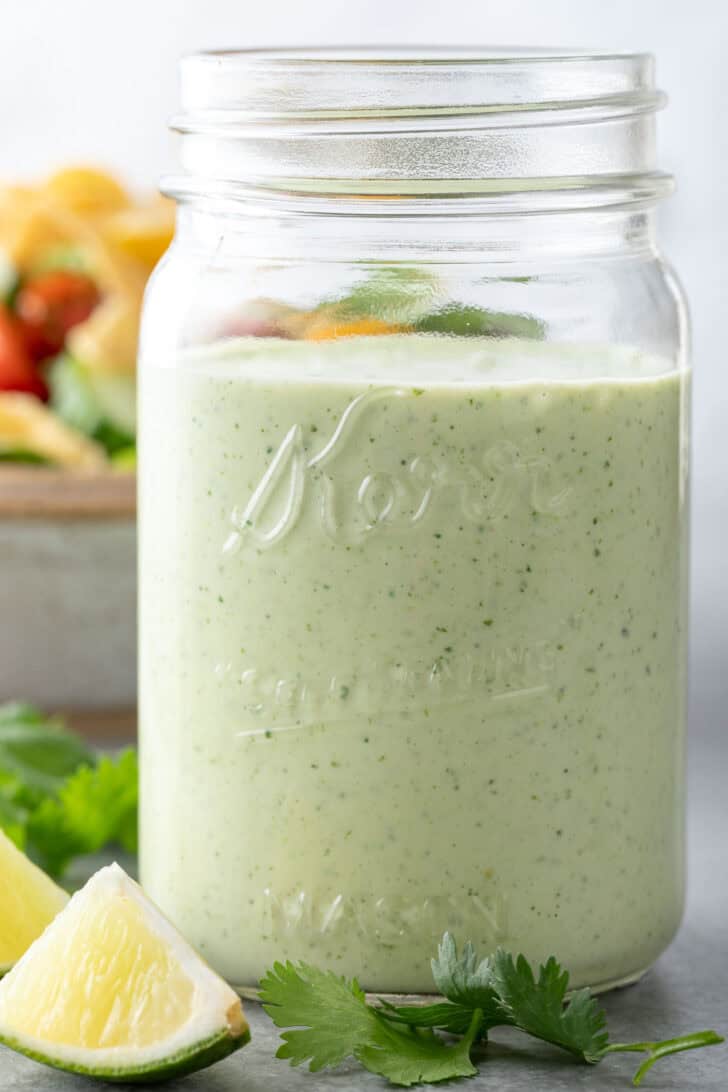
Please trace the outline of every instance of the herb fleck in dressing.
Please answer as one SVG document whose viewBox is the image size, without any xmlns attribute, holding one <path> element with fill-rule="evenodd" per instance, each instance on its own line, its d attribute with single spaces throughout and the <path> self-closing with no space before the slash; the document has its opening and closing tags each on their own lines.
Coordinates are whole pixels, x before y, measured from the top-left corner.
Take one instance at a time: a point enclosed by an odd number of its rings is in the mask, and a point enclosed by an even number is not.
<svg viewBox="0 0 728 1092">
<path fill-rule="evenodd" d="M 668 361 L 629 350 L 416 335 L 394 335 L 317 344 L 248 338 L 143 369 L 144 467 L 140 493 L 141 557 L 142 869 L 148 893 L 229 981 L 251 987 L 272 960 L 289 957 L 326 965 L 378 991 L 427 991 L 432 940 L 451 928 L 487 951 L 499 944 L 539 960 L 553 953 L 572 969 L 572 983 L 599 985 L 637 975 L 664 949 L 679 921 L 683 710 L 683 426 L 687 384 Z"/>
</svg>

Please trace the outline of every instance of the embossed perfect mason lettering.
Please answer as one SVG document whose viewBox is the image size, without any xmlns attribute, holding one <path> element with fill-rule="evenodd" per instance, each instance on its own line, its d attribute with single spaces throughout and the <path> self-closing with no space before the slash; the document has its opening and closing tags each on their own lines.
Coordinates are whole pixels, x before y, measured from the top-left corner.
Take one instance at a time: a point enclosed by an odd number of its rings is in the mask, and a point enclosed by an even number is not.
<svg viewBox="0 0 728 1092">
<path fill-rule="evenodd" d="M 344 453 L 350 454 L 363 432 L 367 417 L 388 400 L 416 399 L 421 392 L 398 387 L 372 389 L 355 397 L 346 407 L 329 439 L 311 456 L 306 451 L 303 427 L 299 422 L 290 428 L 244 507 L 236 507 L 230 518 L 234 529 L 223 545 L 224 554 L 236 553 L 246 541 L 258 549 L 276 546 L 295 528 L 308 506 L 317 513 L 321 529 L 334 542 L 350 546 L 362 542 L 370 535 L 387 529 L 403 531 L 417 527 L 443 494 L 456 497 L 459 510 L 466 520 L 475 523 L 502 519 L 516 503 L 528 504 L 537 514 L 559 516 L 566 512 L 572 489 L 568 484 L 554 489 L 552 465 L 545 456 L 524 454 L 515 444 L 504 440 L 483 447 L 482 454 L 469 462 L 457 464 L 446 456 L 419 455 L 402 461 L 401 470 L 369 469 L 352 483 L 337 479 L 337 467 Z M 372 451 L 366 451 L 367 463 L 372 463 Z M 354 495 L 343 497 L 346 488 Z"/>
<path fill-rule="evenodd" d="M 373 709 L 389 711 L 439 709 L 455 706 L 466 701 L 490 702 L 504 710 L 509 703 L 536 697 L 551 687 L 555 666 L 555 651 L 546 640 L 496 646 L 488 650 L 441 657 L 431 662 L 374 661 L 354 673 L 302 679 L 294 673 L 286 677 L 255 667 L 236 668 L 231 662 L 216 664 L 215 675 L 224 684 L 235 683 L 244 709 L 258 717 L 265 727 L 243 729 L 237 733 L 242 737 L 289 729 L 320 721 L 332 725 L 371 713 Z"/>
</svg>

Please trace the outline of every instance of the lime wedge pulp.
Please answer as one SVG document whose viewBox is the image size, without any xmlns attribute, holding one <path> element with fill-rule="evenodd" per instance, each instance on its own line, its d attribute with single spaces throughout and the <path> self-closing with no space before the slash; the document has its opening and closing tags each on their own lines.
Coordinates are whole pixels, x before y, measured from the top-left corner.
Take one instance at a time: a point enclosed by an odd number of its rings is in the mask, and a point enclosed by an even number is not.
<svg viewBox="0 0 728 1092">
<path fill-rule="evenodd" d="M 118 865 L 107 866 L 95 874 L 0 983 L 0 1043 L 56 1068 L 118 1082 L 149 1083 L 183 1075 L 206 1067 L 245 1045 L 251 1038 L 238 995 L 216 975 Z"/>
<path fill-rule="evenodd" d="M 55 884 L 14 845 L 4 832 L 0 829 L 0 977 L 8 971 L 64 907 L 68 900 L 67 894 Z"/>
</svg>

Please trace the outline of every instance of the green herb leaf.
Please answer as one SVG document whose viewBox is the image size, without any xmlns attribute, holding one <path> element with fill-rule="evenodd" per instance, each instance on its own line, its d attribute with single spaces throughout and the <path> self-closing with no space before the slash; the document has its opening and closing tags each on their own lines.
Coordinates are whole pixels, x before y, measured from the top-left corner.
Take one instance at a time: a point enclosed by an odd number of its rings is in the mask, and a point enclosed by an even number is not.
<svg viewBox="0 0 728 1092">
<path fill-rule="evenodd" d="M 47 370 L 47 378 L 50 391 L 51 408 L 65 423 L 86 435 L 93 436 L 102 421 L 102 413 L 90 384 L 83 370 L 77 361 L 68 354 L 62 352 L 52 361 Z"/>
<path fill-rule="evenodd" d="M 343 321 L 363 317 L 374 317 L 393 324 L 408 325 L 429 313 L 437 303 L 439 287 L 437 279 L 427 271 L 411 267 L 397 266 L 382 266 L 373 270 L 344 297 L 322 304 L 320 310 L 329 311 L 333 308 Z"/>
<path fill-rule="evenodd" d="M 60 243 L 43 248 L 38 255 L 33 258 L 29 271 L 34 275 L 59 270 L 69 270 L 83 272 L 89 272 L 89 262 L 88 258 L 82 249 L 67 243 Z"/>
<path fill-rule="evenodd" d="M 605 1014 L 587 989 L 578 990 L 565 1006 L 565 995 L 568 988 L 569 976 L 552 956 L 540 969 L 537 980 L 527 960 L 520 954 L 515 961 L 511 954 L 498 949 L 489 963 L 491 981 L 502 1010 L 508 1021 L 528 1034 L 558 1046 L 592 1064 L 601 1060 L 608 1043 Z"/>
<path fill-rule="evenodd" d="M 67 730 L 58 718 L 47 718 L 34 705 L 17 702 L 0 706 L 0 826 L 16 844 L 53 875 L 59 876 L 74 857 L 94 852 L 113 842 L 130 852 L 137 852 L 137 831 L 138 775 L 136 753 L 128 750 L 116 759 L 102 758 L 97 762 L 96 754 L 81 737 Z"/>
<path fill-rule="evenodd" d="M 460 956 L 452 936 L 446 932 L 439 946 L 437 958 L 432 961 L 433 978 L 439 991 L 451 1001 L 464 1008 L 482 1008 L 487 1028 L 503 1025 L 516 1026 L 528 1034 L 558 1046 L 591 1063 L 599 1061 L 608 1041 L 605 1015 L 588 990 L 579 990 L 565 1006 L 569 977 L 552 956 L 540 969 L 537 980 L 529 963 L 522 955 L 515 959 L 501 948 L 491 957 L 479 961 L 471 944 L 466 944 Z"/>
<path fill-rule="evenodd" d="M 305 963 L 277 962 L 260 982 L 260 997 L 264 1008 L 278 1027 L 299 1029 L 282 1032 L 284 1043 L 277 1052 L 277 1057 L 291 1060 L 291 1065 L 298 1065 L 308 1060 L 311 1072 L 338 1065 L 347 1058 L 354 1055 L 357 1048 L 370 1041 L 375 1027 L 373 1014 L 356 980 L 349 981 L 331 972 L 321 971 Z"/>
<path fill-rule="evenodd" d="M 127 461 L 131 453 L 136 453 L 134 437 L 127 431 L 108 420 L 102 420 L 91 437 L 105 448 L 109 456 L 117 456 L 124 452 Z"/>
<path fill-rule="evenodd" d="M 15 784 L 14 802 L 23 802 L 30 806 L 47 795 L 56 793 L 68 777 L 82 765 L 93 766 L 96 760 L 93 752 L 80 737 L 64 729 L 61 721 L 52 718 L 46 719 L 35 707 L 20 703 L 10 703 L 0 707 L 0 779 L 7 787 L 11 782 Z"/>
<path fill-rule="evenodd" d="M 55 358 L 48 369 L 47 375 L 51 398 L 51 407 L 64 422 L 93 439 L 111 455 L 134 446 L 134 437 L 126 424 L 111 418 L 110 406 L 120 402 L 124 413 L 129 396 L 129 390 L 122 385 L 115 386 L 111 378 L 94 377 L 81 363 L 64 351 Z"/>
<path fill-rule="evenodd" d="M 26 827 L 28 813 L 26 809 L 17 804 L 8 796 L 3 795 L 3 786 L 0 784 L 0 827 L 5 833 L 19 848 L 23 849 L 26 841 Z"/>
<path fill-rule="evenodd" d="M 438 1029 L 451 1035 L 462 1035 L 466 1033 L 471 1023 L 474 1011 L 471 1007 L 446 1001 L 429 1005 L 396 1006 L 380 998 L 380 1004 L 387 1019 L 395 1023 L 400 1023 L 413 1027 Z M 488 1021 L 485 1016 L 479 1033 L 481 1037 L 487 1032 Z"/>
<path fill-rule="evenodd" d="M 472 1015 L 466 1034 L 455 1045 L 446 1044 L 429 1029 L 397 1028 L 378 1012 L 373 1014 L 375 1027 L 368 1043 L 355 1049 L 355 1056 L 367 1069 L 384 1077 L 396 1085 L 406 1087 L 421 1083 L 433 1083 L 475 1075 L 477 1071 L 470 1058 L 470 1050 L 479 1032 L 483 1014 L 477 1009 Z"/>
<path fill-rule="evenodd" d="M 437 957 L 431 961 L 433 978 L 438 991 L 450 1001 L 471 1009 L 481 1008 L 485 1014 L 498 1012 L 498 999 L 493 986 L 491 964 L 489 959 L 478 960 L 473 945 L 469 942 L 463 947 L 462 954 L 458 954 L 457 945 L 451 934 L 446 932 L 439 945 Z"/>
<path fill-rule="evenodd" d="M 24 723 L 37 724 L 42 723 L 47 719 L 39 709 L 29 703 L 20 701 L 10 701 L 0 705 L 0 725 L 11 723 Z"/>
<path fill-rule="evenodd" d="M 108 844 L 117 844 L 129 852 L 135 852 L 137 847 L 138 772 L 136 752 L 128 749 L 115 759 L 105 756 L 100 759 L 96 768 L 82 767 L 63 784 L 56 799 L 48 798 L 30 815 L 27 825 L 28 848 L 36 861 L 52 875 L 60 875 L 73 857 L 96 852 Z"/>
<path fill-rule="evenodd" d="M 470 1014 L 464 1038 L 454 1046 L 446 1044 L 430 1030 L 397 1025 L 388 1019 L 389 1008 L 378 1010 L 367 1004 L 363 992 L 355 980 L 349 981 L 331 972 L 320 971 L 304 963 L 278 963 L 260 981 L 260 997 L 264 1008 L 278 1027 L 286 1028 L 277 1056 L 298 1065 L 308 1061 L 311 1072 L 338 1065 L 353 1055 L 368 1069 L 399 1085 L 406 1086 L 422 1082 L 432 1083 L 460 1076 L 471 1076 L 475 1071 L 469 1057 L 470 1048 L 480 1029 L 482 1013 Z"/>
<path fill-rule="evenodd" d="M 33 452 L 20 448 L 4 448 L 0 450 L 0 463 L 14 463 L 40 465 L 48 465 L 49 460 Z"/>
<path fill-rule="evenodd" d="M 501 338 L 514 337 L 529 339 L 542 339 L 544 335 L 543 323 L 533 317 L 525 314 L 498 312 L 473 306 L 451 305 L 429 314 L 416 321 L 415 329 L 422 332 L 455 336 L 471 336 Z"/>
</svg>

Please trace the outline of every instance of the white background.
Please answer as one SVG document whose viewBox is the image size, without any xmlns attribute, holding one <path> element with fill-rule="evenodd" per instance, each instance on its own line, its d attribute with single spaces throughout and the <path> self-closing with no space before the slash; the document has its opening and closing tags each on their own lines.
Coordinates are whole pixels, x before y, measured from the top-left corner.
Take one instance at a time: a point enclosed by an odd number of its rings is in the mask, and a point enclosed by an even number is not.
<svg viewBox="0 0 728 1092">
<path fill-rule="evenodd" d="M 670 106 L 660 119 L 661 166 L 676 173 L 679 190 L 662 212 L 664 247 L 688 289 L 694 318 L 695 396 L 693 582 L 693 689 L 696 717 L 722 731 L 728 699 L 728 391 L 726 344 L 728 307 L 728 4 L 701 0 L 451 0 L 135 0 L 2 0 L 4 18 L 0 39 L 0 177 L 30 176 L 71 159 L 99 161 L 119 169 L 131 180 L 149 187 L 174 158 L 164 121 L 176 108 L 176 61 L 181 53 L 200 48 L 266 45 L 400 43 L 523 44 L 653 50 L 657 57 L 659 85 L 670 93 Z"/>
</svg>

